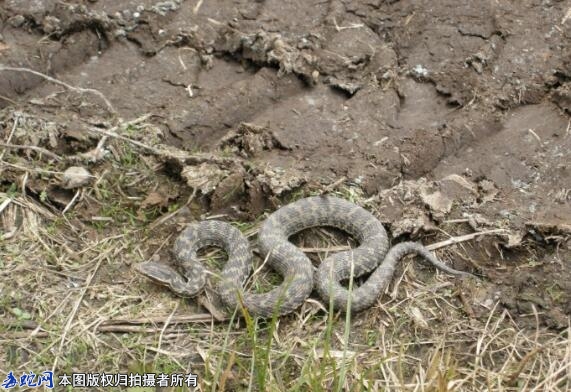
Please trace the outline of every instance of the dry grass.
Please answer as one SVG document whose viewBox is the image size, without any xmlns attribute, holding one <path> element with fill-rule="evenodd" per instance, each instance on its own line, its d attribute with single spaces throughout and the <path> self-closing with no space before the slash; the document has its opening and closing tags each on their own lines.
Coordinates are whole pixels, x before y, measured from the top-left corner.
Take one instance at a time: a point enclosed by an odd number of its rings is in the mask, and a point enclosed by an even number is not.
<svg viewBox="0 0 571 392">
<path fill-rule="evenodd" d="M 172 241 L 171 223 L 161 218 L 175 209 L 140 209 L 141 201 L 162 182 L 174 181 L 160 174 L 160 165 L 124 140 L 112 140 L 114 155 L 98 168 L 98 181 L 82 190 L 74 205 L 64 214 L 56 210 L 38 187 L 53 180 L 64 167 L 37 156 L 23 160 L 22 149 L 12 148 L 3 152 L 0 169 L 17 180 L 2 183 L 0 190 L 0 279 L 0 378 L 11 370 L 15 372 L 54 370 L 57 374 L 76 372 L 157 372 L 198 374 L 199 390 L 218 391 L 228 390 L 309 391 L 329 390 L 370 391 L 568 391 L 571 387 L 571 327 L 560 333 L 539 328 L 525 329 L 496 303 L 475 317 L 461 291 L 465 288 L 430 270 L 429 279 L 421 279 L 417 268 L 408 263 L 394 279 L 390 290 L 373 309 L 351 317 L 326 311 L 328 307 L 311 298 L 293 315 L 267 321 L 235 316 L 224 322 L 217 322 L 193 301 L 181 300 L 134 273 L 131 266 L 156 253 L 165 253 Z M 329 232 L 317 230 L 298 240 L 303 247 L 334 248 L 345 244 Z M 261 272 L 252 287 L 256 290 L 267 288 L 276 279 L 271 273 Z M 222 255 L 213 251 L 205 256 L 208 265 L 219 265 Z M 256 233 L 256 225 L 242 223 L 237 225 L 251 237 Z M 354 192 L 345 196 L 362 202 Z M 458 244 L 446 249 L 462 252 Z"/>
</svg>

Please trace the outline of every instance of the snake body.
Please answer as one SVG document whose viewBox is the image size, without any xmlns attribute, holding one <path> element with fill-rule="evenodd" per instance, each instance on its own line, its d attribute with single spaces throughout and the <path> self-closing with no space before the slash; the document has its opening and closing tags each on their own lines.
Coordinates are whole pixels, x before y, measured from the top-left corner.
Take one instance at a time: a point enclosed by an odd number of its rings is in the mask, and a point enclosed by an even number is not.
<svg viewBox="0 0 571 392">
<path fill-rule="evenodd" d="M 192 296 L 201 291 L 206 281 L 206 271 L 197 259 L 197 251 L 206 246 L 216 246 L 226 251 L 228 260 L 221 273 L 221 278 L 217 290 L 223 302 L 232 309 L 242 305 L 252 314 L 265 317 L 290 313 L 297 309 L 309 296 L 314 287 L 326 304 L 333 302 L 335 308 L 346 311 L 350 302 L 350 311 L 359 311 L 371 306 L 390 282 L 397 263 L 404 256 L 411 253 L 418 254 L 439 269 L 456 276 L 467 276 L 471 274 L 452 269 L 441 262 L 420 244 L 412 242 L 401 243 L 389 249 L 389 239 L 381 222 L 365 209 L 343 199 L 330 196 L 316 196 L 302 199 L 280 208 L 268 217 L 259 230 L 258 239 L 260 253 L 267 258 L 268 265 L 283 277 L 283 283 L 265 294 L 243 293 L 243 285 L 252 271 L 252 254 L 248 241 L 239 230 L 227 223 L 218 221 L 204 221 L 191 224 L 178 236 L 173 251 L 176 262 L 183 272 L 182 276 L 175 270 L 161 263 L 149 262 L 138 264 L 139 272 L 159 283 L 167 286 L 179 295 Z M 320 226 L 330 226 L 346 231 L 360 243 L 357 248 L 337 253 L 325 259 L 318 268 L 315 280 L 311 261 L 301 250 L 288 241 L 290 236 L 305 229 Z M 339 283 L 352 277 L 357 277 L 372 271 L 370 277 L 360 286 L 350 291 Z"/>
</svg>

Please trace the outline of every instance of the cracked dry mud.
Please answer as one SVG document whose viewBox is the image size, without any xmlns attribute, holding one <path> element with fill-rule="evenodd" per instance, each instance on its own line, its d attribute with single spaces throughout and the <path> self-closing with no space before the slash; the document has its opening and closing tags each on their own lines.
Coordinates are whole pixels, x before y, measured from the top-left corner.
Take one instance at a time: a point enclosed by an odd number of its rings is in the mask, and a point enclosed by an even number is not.
<svg viewBox="0 0 571 392">
<path fill-rule="evenodd" d="M 542 322 L 555 328 L 566 328 L 571 308 L 571 254 L 569 236 L 571 217 L 571 22 L 568 2 L 535 0 L 486 2 L 464 0 L 338 1 L 206 1 L 196 10 L 197 2 L 140 0 L 72 2 L 6 0 L 0 7 L 0 63 L 6 66 L 31 68 L 77 86 L 100 90 L 112 103 L 121 118 L 132 119 L 149 112 L 166 143 L 183 149 L 236 157 L 243 165 L 226 167 L 205 163 L 182 178 L 202 184 L 199 174 L 215 180 L 208 198 L 214 211 L 232 207 L 255 216 L 276 199 L 303 186 L 325 186 L 345 176 L 347 183 L 361 187 L 367 196 L 379 196 L 379 210 L 394 233 L 410 234 L 443 221 L 477 216 L 517 232 L 520 237 L 487 239 L 468 250 L 491 284 L 487 295 L 525 318 L 538 308 Z M 8 110 L 19 107 L 57 123 L 52 149 L 65 155 L 89 143 L 85 135 L 86 124 L 110 119 L 110 114 L 98 98 L 61 93 L 62 88 L 30 73 L 6 72 L 0 73 L 0 106 Z"/>
</svg>

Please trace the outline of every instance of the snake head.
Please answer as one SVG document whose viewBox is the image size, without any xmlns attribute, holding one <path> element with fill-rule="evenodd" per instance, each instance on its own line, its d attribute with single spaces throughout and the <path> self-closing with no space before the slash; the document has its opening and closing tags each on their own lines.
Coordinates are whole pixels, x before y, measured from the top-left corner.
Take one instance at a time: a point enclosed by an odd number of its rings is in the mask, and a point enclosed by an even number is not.
<svg viewBox="0 0 571 392">
<path fill-rule="evenodd" d="M 173 268 L 165 264 L 151 261 L 137 264 L 135 268 L 137 272 L 138 272 L 160 285 L 166 286 L 178 295 L 186 297 L 191 297 L 197 295 L 201 290 L 205 283 L 205 279 L 199 279 L 199 283 L 195 282 L 191 283 L 184 278 Z"/>
</svg>

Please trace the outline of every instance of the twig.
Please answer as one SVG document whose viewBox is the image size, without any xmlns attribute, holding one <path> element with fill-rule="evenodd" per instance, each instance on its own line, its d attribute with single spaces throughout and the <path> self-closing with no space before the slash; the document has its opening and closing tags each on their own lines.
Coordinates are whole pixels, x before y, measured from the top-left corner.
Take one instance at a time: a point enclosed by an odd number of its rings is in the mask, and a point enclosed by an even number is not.
<svg viewBox="0 0 571 392">
<path fill-rule="evenodd" d="M 62 161 L 63 159 L 58 155 L 48 150 L 41 147 L 35 146 L 17 145 L 6 143 L 0 143 L 0 146 L 3 147 L 13 149 L 26 149 L 36 151 L 42 154 L 44 154 L 58 161 Z M 2 158 L 1 156 L 0 159 Z"/>
<path fill-rule="evenodd" d="M 473 239 L 479 236 L 492 234 L 496 234 L 500 233 L 505 232 L 505 229 L 495 229 L 491 230 L 473 233 L 461 236 L 454 237 L 447 239 L 447 240 L 432 244 L 426 246 L 427 249 L 431 251 L 448 246 L 459 243 L 468 241 Z"/>
<path fill-rule="evenodd" d="M 15 113 L 13 125 L 10 133 L 6 141 L 6 143 L 10 143 L 14 133 L 17 127 L 19 120 L 19 115 Z M 2 160 L 4 156 L 5 151 L 4 149 L 1 153 L 0 151 L 0 161 Z"/>
<path fill-rule="evenodd" d="M 160 350 L 155 349 L 157 348 L 150 347 L 146 347 L 147 350 L 151 351 L 168 356 L 179 365 L 180 369 L 185 367 L 180 362 L 176 360 L 176 357 L 180 357 L 184 358 L 189 356 L 189 354 L 187 351 L 183 351 L 175 352 L 162 349 Z M 175 337 L 181 336 L 184 334 L 176 334 Z"/>
<path fill-rule="evenodd" d="M 176 150 L 172 152 L 167 149 L 159 149 L 121 135 L 111 130 L 106 130 L 90 127 L 90 131 L 98 133 L 125 141 L 139 147 L 143 148 L 160 157 L 172 158 L 180 160 L 186 163 L 197 164 L 207 162 L 224 165 L 236 165 L 238 161 L 235 159 L 217 157 L 213 155 L 192 155 L 180 150 Z M 120 127 L 115 127 L 113 129 L 117 129 Z"/>
<path fill-rule="evenodd" d="M 108 138 L 108 136 L 103 136 L 99 141 L 96 147 L 95 151 L 98 152 L 102 149 Z"/>
<path fill-rule="evenodd" d="M 198 0 L 198 2 L 197 3 L 193 9 L 193 13 L 196 15 L 198 12 L 203 2 L 203 0 Z"/>
<path fill-rule="evenodd" d="M 4 166 L 3 165 L 15 168 L 19 170 L 21 170 L 25 172 L 31 172 L 43 174 L 47 174 L 60 175 L 65 174 L 62 172 L 54 171 L 35 168 L 30 168 L 15 164 L 10 163 L 5 161 L 0 161 L 0 166 Z"/>
<path fill-rule="evenodd" d="M 328 185 L 324 188 L 324 193 L 331 192 L 337 189 L 340 185 L 344 183 L 347 179 L 345 176 L 343 176 L 334 182 Z"/>
<path fill-rule="evenodd" d="M 505 231 L 505 229 L 495 229 L 493 230 L 478 232 L 456 237 L 452 237 L 444 241 L 443 241 L 425 246 L 428 250 L 432 251 L 441 248 L 455 244 L 468 241 L 482 235 L 497 234 Z M 321 247 L 300 248 L 301 251 L 308 253 L 333 252 L 345 251 L 351 249 L 351 247 L 347 245 L 339 245 L 341 246 Z"/>
<path fill-rule="evenodd" d="M 167 318 L 163 326 L 159 335 L 159 337 L 157 345 L 157 350 L 161 350 L 161 348 L 163 336 L 173 317 L 179 305 L 179 302 L 176 302 L 175 306 L 170 314 Z"/>
<path fill-rule="evenodd" d="M 123 136 L 117 133 L 112 130 L 107 130 L 91 127 L 88 129 L 93 132 L 99 133 L 107 136 L 116 138 L 130 143 L 137 146 L 148 150 L 157 155 L 161 155 L 161 151 L 151 146 L 145 144 L 136 140 Z M 115 127 L 111 129 L 117 129 L 120 127 Z"/>
<path fill-rule="evenodd" d="M 319 248 L 321 247 L 315 247 L 303 248 L 305 247 L 300 248 L 300 250 L 306 253 L 311 253 L 332 252 L 336 252 L 345 251 L 351 249 L 351 247 L 347 245 L 340 245 L 338 246 L 334 246 Z"/>
<path fill-rule="evenodd" d="M 62 86 L 70 90 L 77 91 L 81 93 L 91 93 L 96 95 L 104 101 L 109 111 L 116 115 L 117 113 L 113 106 L 110 102 L 100 91 L 93 89 L 76 87 L 54 78 L 37 71 L 30 69 L 26 68 L 14 67 L 5 66 L 0 64 L 0 71 L 4 71 L 25 72 L 41 77 L 51 82 Z"/>
<path fill-rule="evenodd" d="M 165 316 L 157 316 L 155 317 L 149 317 L 130 319 L 110 319 L 101 323 L 99 330 L 104 327 L 115 326 L 135 325 L 148 324 L 160 324 L 165 323 Z M 169 322 L 172 325 L 190 323 L 208 323 L 216 321 L 211 314 L 205 313 L 200 314 L 186 315 L 172 317 Z"/>
<path fill-rule="evenodd" d="M 532 129 L 530 129 L 532 128 L 528 129 L 528 132 L 532 134 L 535 139 L 540 143 L 541 143 L 541 139 L 537 133 Z"/>
<path fill-rule="evenodd" d="M 12 201 L 12 199 L 8 197 L 0 204 L 0 214 Z"/>
<path fill-rule="evenodd" d="M 96 332 L 103 333 L 156 333 L 162 330 L 158 328 L 147 327 L 136 325 L 107 325 L 105 326 L 100 326 L 96 328 Z M 50 336 L 50 332 L 44 331 L 33 332 L 21 331 L 14 331 L 12 332 L 6 332 L 0 334 L 0 338 L 9 340 L 14 339 L 23 339 L 35 337 L 42 338 Z"/>
<path fill-rule="evenodd" d="M 122 136 L 115 132 L 119 130 L 119 129 L 138 124 L 148 119 L 151 115 L 149 113 L 129 121 L 123 122 L 115 126 L 108 130 L 104 130 L 90 126 L 91 131 L 104 135 L 99 141 L 96 147 L 90 151 L 66 157 L 68 160 L 77 161 L 86 159 L 93 162 L 99 161 L 105 155 L 102 153 L 103 147 L 109 137 L 114 137 L 125 140 L 131 143 L 135 144 L 133 140 Z M 150 147 L 143 145 L 145 149 Z"/>
<path fill-rule="evenodd" d="M 3 95 L 0 95 L 0 99 L 2 99 L 13 104 L 15 106 L 19 105 L 18 104 L 17 102 Z"/>
<path fill-rule="evenodd" d="M 96 328 L 96 332 L 105 333 L 124 333 L 128 332 L 137 333 L 156 333 L 162 330 L 158 328 L 143 327 L 138 325 L 105 325 Z M 17 339 L 40 338 L 45 338 L 50 336 L 50 332 L 44 331 L 33 332 L 19 331 L 12 332 L 5 332 L 0 334 L 0 339 Z"/>
<path fill-rule="evenodd" d="M 49 332 L 44 330 L 38 323 L 33 320 L 19 320 L 9 319 L 3 321 L 3 326 L 9 329 L 15 329 L 32 330 L 31 332 L 21 331 L 17 331 L 7 332 L 0 334 L 0 338 L 14 339 L 23 338 L 41 337 L 45 337 L 49 336 Z"/>
<path fill-rule="evenodd" d="M 32 330 L 37 328 L 40 326 L 39 325 L 36 321 L 32 320 L 26 320 L 6 319 L 6 317 L 3 321 L 3 326 L 6 328 L 30 329 Z"/>
<path fill-rule="evenodd" d="M 128 332 L 137 333 L 156 333 L 162 330 L 158 328 L 145 327 L 136 325 L 109 325 L 107 326 L 101 326 L 97 327 L 96 332 L 107 333 L 130 333 Z"/>
<path fill-rule="evenodd" d="M 198 52 L 193 48 L 187 47 L 182 47 L 184 48 L 179 48 L 178 51 L 177 56 L 180 64 L 184 71 L 186 71 L 188 68 L 185 64 L 182 58 L 181 53 L 184 50 L 189 51 L 194 54 Z"/>
<path fill-rule="evenodd" d="M 444 223 L 464 223 L 469 222 L 469 218 L 460 218 L 458 219 L 453 219 L 444 221 Z"/>
<path fill-rule="evenodd" d="M 226 320 L 227 316 L 222 312 L 216 308 L 214 304 L 204 295 L 200 295 L 197 300 L 200 305 L 210 312 L 212 315 L 216 320 L 221 322 Z"/>
<path fill-rule="evenodd" d="M 27 171 L 25 171 L 22 179 L 21 186 L 21 190 L 22 196 L 25 200 L 26 199 L 26 195 L 27 183 L 29 176 L 29 172 Z"/>
<path fill-rule="evenodd" d="M 0 338 L 9 340 L 16 339 L 23 339 L 35 337 L 48 337 L 49 333 L 44 331 L 40 331 L 35 333 L 31 333 L 24 331 L 16 331 L 14 332 L 9 332 L 0 334 Z"/>
<path fill-rule="evenodd" d="M 560 24 L 562 25 L 565 24 L 566 21 L 571 18 L 571 6 L 567 11 L 563 18 L 562 19 Z"/>
<path fill-rule="evenodd" d="M 63 209 L 62 214 L 63 215 L 71 208 L 78 198 L 82 190 L 77 190 L 71 201 L 67 204 L 65 208 Z"/>
</svg>

